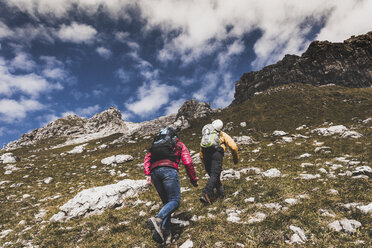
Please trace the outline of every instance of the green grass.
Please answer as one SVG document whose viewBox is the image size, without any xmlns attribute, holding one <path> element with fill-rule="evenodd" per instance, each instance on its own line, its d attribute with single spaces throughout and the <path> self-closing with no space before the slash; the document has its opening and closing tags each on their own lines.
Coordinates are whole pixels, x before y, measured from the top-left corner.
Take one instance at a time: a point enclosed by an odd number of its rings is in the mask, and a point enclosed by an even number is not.
<svg viewBox="0 0 372 248">
<path fill-rule="evenodd" d="M 329 169 L 325 162 L 341 163 L 334 161 L 336 157 L 350 155 L 350 159 L 360 161 L 360 165 L 372 166 L 372 125 L 360 122 L 372 116 L 372 89 L 352 89 L 333 86 L 319 88 L 307 85 L 294 85 L 289 89 L 276 92 L 270 90 L 251 99 L 238 106 L 230 107 L 213 116 L 190 121 L 191 127 L 181 132 L 180 137 L 190 150 L 199 151 L 201 127 L 212 119 L 220 118 L 233 129 L 226 132 L 232 136 L 248 135 L 258 142 L 251 145 L 239 145 L 240 162 L 237 166 L 232 163 L 231 154 L 227 151 L 224 161 L 224 169 L 239 169 L 249 167 L 258 167 L 263 171 L 273 168 L 279 169 L 285 177 L 269 179 L 251 173 L 242 175 L 240 179 L 223 182 L 229 199 L 217 201 L 206 207 L 199 202 L 199 197 L 206 180 L 201 178 L 206 174 L 201 164 L 195 166 L 200 179 L 198 188 L 192 187 L 187 178 L 185 170 L 180 166 L 181 186 L 192 189 L 182 194 L 181 206 L 174 217 L 191 222 L 187 227 L 174 226 L 174 233 L 177 238 L 173 247 L 180 245 L 191 237 L 195 247 L 216 247 L 217 241 L 224 247 L 237 247 L 237 242 L 248 247 L 288 247 L 285 241 L 291 237 L 290 224 L 304 229 L 308 240 L 306 247 L 367 247 L 372 245 L 372 216 L 354 209 L 345 210 L 339 205 L 353 202 L 372 203 L 372 179 L 352 179 L 346 176 L 342 177 L 336 174 L 356 167 L 345 166 L 335 171 L 336 178 L 327 177 L 319 172 L 319 168 Z M 0 181 L 11 181 L 0 186 L 0 222 L 1 230 L 13 229 L 11 233 L 0 240 L 0 247 L 24 247 L 27 242 L 43 247 L 157 247 L 145 226 L 146 219 L 156 214 L 159 209 L 149 210 L 155 205 L 161 203 L 154 187 L 137 197 L 145 202 L 153 202 L 149 207 L 144 204 L 134 205 L 135 199 L 127 199 L 122 209 L 110 209 L 100 215 L 77 219 L 61 223 L 51 223 L 47 220 L 58 211 L 61 206 L 83 189 L 115 183 L 125 178 L 143 179 L 143 158 L 152 141 L 139 138 L 136 144 L 108 144 L 121 135 L 120 134 L 89 142 L 86 148 L 92 150 L 102 144 L 107 144 L 109 148 L 78 154 L 66 154 L 74 145 L 51 150 L 46 148 L 62 143 L 64 139 L 50 139 L 33 146 L 12 151 L 21 160 L 15 164 L 20 169 L 9 175 L 4 175 L 5 170 L 0 167 Z M 320 126 L 325 122 L 344 125 L 365 135 L 359 139 L 344 139 L 318 136 L 309 131 Z M 341 218 L 357 219 L 363 226 L 353 235 L 332 232 L 327 227 L 328 223 Z M 227 209 L 243 210 L 239 216 L 244 223 L 256 212 L 266 213 L 267 217 L 263 222 L 250 224 L 227 222 Z M 116 154 L 131 154 L 135 160 L 114 168 L 100 164 L 101 159 Z M 290 143 L 277 143 L 278 139 L 269 135 L 275 130 L 281 130 L 294 134 L 307 135 L 308 139 L 299 138 Z M 332 148 L 331 154 L 314 153 L 314 140 Z M 276 213 L 258 204 L 277 203 L 289 209 Z M 302 172 L 322 175 L 319 179 L 307 180 L 295 179 Z M 290 206 L 283 203 L 286 198 L 297 198 L 307 194 L 307 199 L 299 199 L 298 204 Z M 110 174 L 111 168 L 126 173 L 127 177 L 122 178 Z M 335 218 L 321 216 L 320 208 L 335 214 Z M 34 217 L 43 209 L 47 212 L 39 221 Z M 310 158 L 295 159 L 303 153 L 313 154 Z M 329 189 L 338 189 L 339 195 L 329 195 Z M 245 203 L 245 198 L 255 197 L 255 203 Z M 55 179 L 49 184 L 44 184 L 43 179 L 49 177 Z M 13 183 L 24 183 L 21 187 L 10 188 Z M 297 132 L 296 128 L 304 124 L 308 127 Z M 244 121 L 248 124 L 244 129 L 238 124 Z M 302 162 L 313 164 L 301 167 Z M 23 194 L 30 194 L 30 198 L 23 198 Z M 363 245 L 357 245 L 356 241 L 364 241 Z M 259 153 L 251 152 L 260 147 Z M 145 215 L 140 216 L 139 211 L 144 211 Z M 199 217 L 198 221 L 190 220 Z M 245 180 L 249 176 L 252 180 Z"/>
</svg>

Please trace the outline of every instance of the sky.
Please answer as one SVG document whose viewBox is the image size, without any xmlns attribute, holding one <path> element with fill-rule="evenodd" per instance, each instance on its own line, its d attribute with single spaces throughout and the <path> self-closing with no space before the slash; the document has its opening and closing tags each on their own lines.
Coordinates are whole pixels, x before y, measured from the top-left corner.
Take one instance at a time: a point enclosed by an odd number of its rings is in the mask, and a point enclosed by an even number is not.
<svg viewBox="0 0 372 248">
<path fill-rule="evenodd" d="M 326 40 L 334 42 L 341 42 L 353 35 L 360 35 L 372 30 L 372 0 L 314 0 L 310 1 L 300 0 L 229 0 L 73 0 L 0 0 L 0 143 L 5 144 L 34 129 L 42 127 L 52 121 L 70 114 L 88 118 L 113 106 L 120 110 L 125 121 L 140 122 L 176 112 L 185 101 L 191 99 L 209 102 L 213 108 L 227 107 L 234 98 L 235 83 L 244 73 L 258 70 L 283 58 L 285 54 L 301 55 L 312 40 Z"/>
</svg>

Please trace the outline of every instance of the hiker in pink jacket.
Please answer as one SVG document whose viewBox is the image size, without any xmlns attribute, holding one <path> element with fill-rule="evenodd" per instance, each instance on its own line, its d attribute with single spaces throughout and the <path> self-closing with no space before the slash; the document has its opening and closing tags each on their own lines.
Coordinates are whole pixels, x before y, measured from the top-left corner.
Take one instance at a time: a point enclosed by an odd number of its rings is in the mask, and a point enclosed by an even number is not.
<svg viewBox="0 0 372 248">
<path fill-rule="evenodd" d="M 159 243 L 171 243 L 170 218 L 171 214 L 179 207 L 181 195 L 180 190 L 180 185 L 178 173 L 178 165 L 181 159 L 184 165 L 191 182 L 193 186 L 198 187 L 197 179 L 190 154 L 187 148 L 178 138 L 176 131 L 172 128 L 169 127 L 162 130 L 155 139 L 149 153 L 145 156 L 144 163 L 144 170 L 148 184 L 154 185 L 163 203 L 163 207 L 157 215 L 148 219 L 147 222 L 147 226 L 152 232 L 152 238 Z"/>
</svg>

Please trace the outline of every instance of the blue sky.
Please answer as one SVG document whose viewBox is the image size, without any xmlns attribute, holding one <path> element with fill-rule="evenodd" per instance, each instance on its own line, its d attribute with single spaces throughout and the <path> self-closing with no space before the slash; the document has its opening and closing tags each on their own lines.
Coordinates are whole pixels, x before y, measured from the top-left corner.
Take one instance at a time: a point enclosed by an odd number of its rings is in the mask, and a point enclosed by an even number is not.
<svg viewBox="0 0 372 248">
<path fill-rule="evenodd" d="M 340 42 L 354 35 L 362 34 L 372 30 L 372 0 L 314 1 L 291 0 L 284 1 L 268 0 L 255 1 L 247 0 L 197 0 L 182 1 L 172 0 L 111 0 L 0 0 L 0 140 L 3 144 L 19 138 L 21 134 L 43 126 L 56 119 L 73 113 L 87 118 L 112 106 L 116 107 L 122 112 L 124 120 L 138 122 L 176 112 L 185 100 L 194 99 L 210 102 L 213 108 L 224 107 L 233 101 L 235 83 L 243 73 L 258 69 L 282 59 L 285 54 L 302 54 L 313 39 Z"/>
</svg>

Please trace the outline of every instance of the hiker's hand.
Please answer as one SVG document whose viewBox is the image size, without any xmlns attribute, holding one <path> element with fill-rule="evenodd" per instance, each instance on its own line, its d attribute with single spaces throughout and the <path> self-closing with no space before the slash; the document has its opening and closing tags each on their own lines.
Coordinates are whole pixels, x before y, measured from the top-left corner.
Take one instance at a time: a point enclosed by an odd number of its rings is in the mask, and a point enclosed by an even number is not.
<svg viewBox="0 0 372 248">
<path fill-rule="evenodd" d="M 191 182 L 194 187 L 198 187 L 198 183 L 195 179 L 195 181 L 191 181 Z"/>
<path fill-rule="evenodd" d="M 146 176 L 146 181 L 149 186 L 153 185 L 152 184 L 151 176 Z"/>
<path fill-rule="evenodd" d="M 237 162 L 239 162 L 237 158 L 236 159 L 234 156 L 233 161 L 235 165 L 239 163 Z"/>
</svg>

